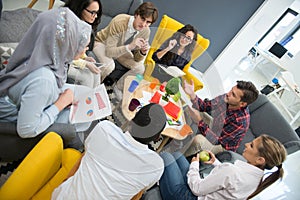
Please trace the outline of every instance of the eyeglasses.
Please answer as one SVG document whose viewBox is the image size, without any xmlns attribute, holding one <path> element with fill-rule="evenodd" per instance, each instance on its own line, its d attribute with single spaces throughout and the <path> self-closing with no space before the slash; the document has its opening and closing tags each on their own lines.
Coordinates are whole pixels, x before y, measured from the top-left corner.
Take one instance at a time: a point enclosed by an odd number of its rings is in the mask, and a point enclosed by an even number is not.
<svg viewBox="0 0 300 200">
<path fill-rule="evenodd" d="M 190 42 L 194 39 L 192 38 L 191 38 L 185 35 L 182 35 L 183 39 L 189 42 Z"/>
<path fill-rule="evenodd" d="M 91 11 L 85 8 L 86 11 L 90 13 L 93 17 L 99 14 L 98 12 L 100 11 Z"/>
</svg>

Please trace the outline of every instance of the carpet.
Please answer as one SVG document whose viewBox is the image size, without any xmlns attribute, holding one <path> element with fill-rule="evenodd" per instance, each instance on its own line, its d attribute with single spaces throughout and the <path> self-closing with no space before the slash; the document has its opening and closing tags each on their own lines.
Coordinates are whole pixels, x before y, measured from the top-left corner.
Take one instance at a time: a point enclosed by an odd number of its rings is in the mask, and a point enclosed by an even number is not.
<svg viewBox="0 0 300 200">
<path fill-rule="evenodd" d="M 5 162 L 0 162 L 0 187 L 1 187 L 12 173 L 16 167 L 20 164 L 21 160 L 18 161 L 8 162 L 9 163 Z"/>
</svg>

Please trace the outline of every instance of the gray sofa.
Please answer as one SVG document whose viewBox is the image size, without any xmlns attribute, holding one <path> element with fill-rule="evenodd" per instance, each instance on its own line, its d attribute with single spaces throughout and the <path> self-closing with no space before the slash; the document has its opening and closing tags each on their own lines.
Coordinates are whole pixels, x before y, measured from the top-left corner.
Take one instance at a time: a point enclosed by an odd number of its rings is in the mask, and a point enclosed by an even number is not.
<svg viewBox="0 0 300 200">
<path fill-rule="evenodd" d="M 41 11 L 29 8 L 19 8 L 21 9 L 2 11 L 2 15 L 0 23 L 0 43 L 12 43 L 19 42 L 23 36 L 37 16 Z M 135 10 L 144 0 L 101 0 L 103 10 L 103 14 L 101 20 L 101 22 L 98 27 L 98 31 L 102 29 L 108 25 L 112 18 L 119 14 L 124 13 L 128 14 L 133 15 Z"/>
<path fill-rule="evenodd" d="M 245 160 L 242 156 L 242 151 L 243 153 L 245 143 L 252 141 L 254 138 L 258 137 L 262 134 L 266 134 L 272 136 L 276 138 L 286 147 L 288 154 L 290 154 L 296 151 L 300 150 L 300 141 L 299 137 L 279 111 L 268 99 L 266 95 L 260 94 L 255 102 L 249 105 L 250 117 L 250 126 L 248 131 L 236 153 L 235 152 L 227 151 L 217 154 L 216 156 L 220 161 L 225 162 L 233 162 L 238 159 L 241 160 Z M 161 198 L 159 187 L 155 186 L 150 190 L 145 193 L 142 199 L 145 200 L 160 200 Z M 200 173 L 209 173 L 212 168 L 210 165 L 200 165 Z"/>
<path fill-rule="evenodd" d="M 267 134 L 276 138 L 283 144 L 284 144 L 288 152 L 288 153 L 292 153 L 300 149 L 300 141 L 299 137 L 287 121 L 282 115 L 278 109 L 269 101 L 266 95 L 260 94 L 257 100 L 249 106 L 250 114 L 251 114 L 250 121 L 250 126 L 248 131 L 240 146 L 237 151 L 241 155 L 244 149 L 244 144 L 263 134 Z"/>
</svg>

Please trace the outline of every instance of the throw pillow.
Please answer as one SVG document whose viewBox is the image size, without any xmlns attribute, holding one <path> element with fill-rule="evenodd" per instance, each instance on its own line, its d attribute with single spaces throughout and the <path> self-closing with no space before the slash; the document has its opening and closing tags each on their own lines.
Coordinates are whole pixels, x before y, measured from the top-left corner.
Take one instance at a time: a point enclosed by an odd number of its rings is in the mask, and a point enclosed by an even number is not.
<svg viewBox="0 0 300 200">
<path fill-rule="evenodd" d="M 21 9 L 11 10 L 6 10 L 2 12 L 2 16 L 0 22 L 0 43 L 11 42 L 19 42 L 22 38 L 23 36 L 29 28 L 37 16 L 41 11 L 36 10 L 28 8 L 19 8 Z"/>
<path fill-rule="evenodd" d="M 9 59 L 13 53 L 14 52 L 14 48 L 10 47 L 6 47 L 0 46 L 0 58 L 1 62 L 0 66 L 0 70 L 4 69 L 7 66 Z"/>
</svg>

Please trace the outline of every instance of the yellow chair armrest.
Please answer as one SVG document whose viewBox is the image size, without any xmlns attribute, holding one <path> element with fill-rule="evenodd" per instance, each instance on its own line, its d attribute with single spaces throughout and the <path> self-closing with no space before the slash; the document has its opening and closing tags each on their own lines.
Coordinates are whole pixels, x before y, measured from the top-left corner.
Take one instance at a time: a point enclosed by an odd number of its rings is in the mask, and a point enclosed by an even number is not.
<svg viewBox="0 0 300 200">
<path fill-rule="evenodd" d="M 38 144 L 34 147 L 8 179 L 0 189 L 0 197 L 7 200 L 12 199 L 29 199 L 44 185 L 45 185 L 58 170 L 60 167 L 62 158 L 63 144 L 61 137 L 57 134 L 53 132 L 50 132 L 41 139 Z"/>
<path fill-rule="evenodd" d="M 52 193 L 54 190 L 56 188 L 64 181 L 73 167 L 74 165 L 81 156 L 80 152 L 76 150 L 71 148 L 66 148 L 68 149 L 64 149 L 62 156 L 62 165 L 61 167 L 51 180 L 36 194 L 34 196 L 31 200 L 50 200 L 51 198 Z"/>
<path fill-rule="evenodd" d="M 155 63 L 153 59 L 152 58 L 153 52 L 154 54 L 154 49 L 150 48 L 150 50 L 149 50 L 146 58 L 144 63 L 145 67 L 144 78 L 145 80 L 150 81 L 152 80 L 152 72 L 154 71 Z"/>
<path fill-rule="evenodd" d="M 203 83 L 197 78 L 192 74 L 190 72 L 186 71 L 183 71 L 186 73 L 185 76 L 182 77 L 189 82 L 191 81 L 189 80 L 193 80 L 194 84 L 194 91 L 197 91 L 203 88 Z"/>
</svg>

